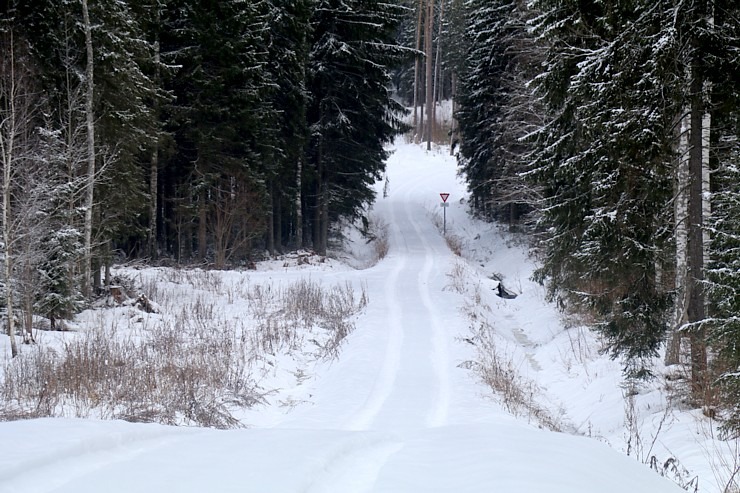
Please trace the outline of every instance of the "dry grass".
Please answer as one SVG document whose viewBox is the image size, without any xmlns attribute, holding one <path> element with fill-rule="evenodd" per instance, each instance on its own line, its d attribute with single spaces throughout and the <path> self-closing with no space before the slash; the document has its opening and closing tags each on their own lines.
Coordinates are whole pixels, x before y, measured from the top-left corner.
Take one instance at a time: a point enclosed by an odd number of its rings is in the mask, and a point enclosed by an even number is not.
<svg viewBox="0 0 740 493">
<path fill-rule="evenodd" d="M 4 408 L 0 410 L 4 418 L 16 416 L 32 417 L 51 416 L 98 417 L 170 424 L 192 424 L 221 428 L 235 427 L 239 425 L 229 411 L 229 405 L 251 406 L 261 401 L 262 397 L 250 377 L 244 344 L 234 329 L 226 326 L 211 326 L 209 337 L 191 339 L 193 327 L 175 327 L 168 324 L 157 324 L 150 336 L 145 338 L 123 337 L 119 327 L 99 327 L 69 340 L 59 349 L 41 347 L 6 366 L 2 392 Z"/>
<path fill-rule="evenodd" d="M 373 216 L 369 223 L 369 241 L 372 242 L 374 255 L 373 261 L 371 262 L 371 266 L 376 264 L 381 260 L 385 258 L 389 250 L 389 225 L 379 217 Z"/>
<path fill-rule="evenodd" d="M 449 282 L 448 286 L 453 290 L 459 294 L 466 294 L 470 280 L 467 266 L 464 262 L 456 261 L 451 270 L 447 275 Z"/>
<path fill-rule="evenodd" d="M 232 412 L 262 403 L 269 392 L 260 387 L 256 376 L 256 367 L 266 353 L 273 354 L 309 349 L 314 358 L 336 358 L 343 340 L 354 328 L 352 317 L 368 303 L 364 288 L 358 295 L 350 284 L 326 288 L 314 281 L 304 280 L 279 288 L 269 285 L 227 285 L 217 274 L 204 271 L 182 271 L 166 270 L 159 274 L 174 283 L 197 287 L 185 303 L 178 301 L 177 293 L 163 282 L 154 280 L 142 286 L 161 307 L 162 314 L 147 316 L 132 307 L 117 307 L 118 316 L 105 318 L 103 310 L 93 327 L 81 333 L 66 333 L 62 345 L 33 347 L 20 357 L 6 362 L 0 386 L 0 419 L 52 416 L 96 417 L 168 424 L 230 428 L 242 426 Z M 215 303 L 213 293 L 245 303 L 249 317 L 227 316 Z"/>
<path fill-rule="evenodd" d="M 462 257 L 462 253 L 465 245 L 463 238 L 453 232 L 451 226 L 449 223 L 445 226 L 443 217 L 436 211 L 429 211 L 430 216 L 433 223 L 438 230 L 443 236 L 450 250 L 457 256 Z"/>
<path fill-rule="evenodd" d="M 636 405 L 635 397 L 638 393 L 634 382 L 628 382 L 624 393 L 625 411 L 626 455 L 635 457 L 639 461 L 647 465 L 659 475 L 671 480 L 685 490 L 695 493 L 699 492 L 699 478 L 691 473 L 677 458 L 671 455 L 666 459 L 658 459 L 654 449 L 659 440 L 664 426 L 668 422 L 671 406 L 666 406 L 657 427 L 648 440 L 643 434 Z"/>
<path fill-rule="evenodd" d="M 717 422 L 713 420 L 698 419 L 697 424 L 697 435 L 704 437 L 707 445 L 703 446 L 703 452 L 709 463 L 716 483 L 721 489 L 721 493 L 740 493 L 740 437 L 725 437 L 716 430 Z"/>
<path fill-rule="evenodd" d="M 494 336 L 494 329 L 487 320 L 478 316 L 478 324 L 474 331 L 474 335 L 467 341 L 474 344 L 477 350 L 477 359 L 473 362 L 468 362 L 465 366 L 477 372 L 484 383 L 494 391 L 507 411 L 516 416 L 525 416 L 533 420 L 540 426 L 555 431 L 562 431 L 561 425 L 545 406 L 538 403 L 537 399 L 543 392 L 535 382 L 523 376 L 511 356 L 499 349 Z"/>
<path fill-rule="evenodd" d="M 555 431 L 563 431 L 556 417 L 551 414 L 547 407 L 540 404 L 537 399 L 544 393 L 534 381 L 528 379 L 522 374 L 513 358 L 499 347 L 495 333 L 495 329 L 486 316 L 492 310 L 484 302 L 480 285 L 476 285 L 471 289 L 456 280 L 465 280 L 465 267 L 456 263 L 450 275 L 453 288 L 460 293 L 468 296 L 463 310 L 470 323 L 471 335 L 464 341 L 475 346 L 477 354 L 473 361 L 464 362 L 461 366 L 476 372 L 484 384 L 490 388 L 500 400 L 505 409 L 515 416 L 525 416 L 545 428 Z"/>
<path fill-rule="evenodd" d="M 457 256 L 461 257 L 463 249 L 464 243 L 461 237 L 452 233 L 448 232 L 444 237 L 447 244 L 450 250 Z"/>
</svg>

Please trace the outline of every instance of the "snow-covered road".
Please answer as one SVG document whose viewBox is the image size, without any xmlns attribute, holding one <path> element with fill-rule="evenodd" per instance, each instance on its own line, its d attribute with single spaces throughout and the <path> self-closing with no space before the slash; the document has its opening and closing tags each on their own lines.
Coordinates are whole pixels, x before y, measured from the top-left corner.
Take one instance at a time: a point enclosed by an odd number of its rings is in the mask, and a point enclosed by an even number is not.
<svg viewBox="0 0 740 493">
<path fill-rule="evenodd" d="M 421 206 L 404 201 L 398 201 L 388 208 L 387 215 L 390 226 L 390 253 L 385 262 L 374 268 L 379 273 L 372 278 L 378 285 L 369 287 L 371 292 L 384 293 L 373 310 L 377 312 L 378 322 L 369 325 L 375 328 L 373 336 L 381 343 L 374 346 L 371 361 L 379 363 L 379 367 L 357 377 L 363 384 L 375 372 L 371 388 L 355 387 L 355 392 L 350 397 L 360 400 L 348 407 L 353 410 L 343 428 L 351 430 L 402 430 L 446 424 L 450 405 L 452 363 L 449 359 L 449 336 L 442 318 L 442 312 L 446 305 L 454 309 L 457 303 L 447 303 L 442 291 L 446 283 L 444 273 L 449 270 L 450 253 Z M 351 374 L 355 368 L 347 368 L 345 375 Z"/>
<path fill-rule="evenodd" d="M 347 273 L 347 281 L 364 284 L 371 300 L 337 360 L 302 388 L 301 404 L 263 426 L 227 431 L 180 428 L 119 422 L 44 419 L 0 424 L 0 493 L 76 493 L 215 492 L 294 493 L 430 492 L 667 493 L 683 490 L 596 440 L 541 430 L 507 415 L 493 400 L 483 398 L 484 389 L 460 363 L 470 357 L 470 347 L 459 340 L 469 323 L 460 311 L 464 298 L 449 286 L 456 261 L 429 215 L 439 204 L 439 192 L 451 193 L 453 203 L 465 194 L 448 156 L 426 153 L 414 146 L 400 146 L 388 165 L 389 194 L 375 205 L 374 214 L 389 225 L 389 256 L 370 269 Z"/>
</svg>

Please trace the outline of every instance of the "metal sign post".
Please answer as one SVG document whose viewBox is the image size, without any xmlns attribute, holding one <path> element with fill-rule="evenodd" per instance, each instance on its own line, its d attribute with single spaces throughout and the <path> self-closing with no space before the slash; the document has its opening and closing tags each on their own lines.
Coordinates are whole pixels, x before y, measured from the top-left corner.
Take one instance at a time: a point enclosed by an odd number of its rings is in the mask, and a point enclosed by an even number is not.
<svg viewBox="0 0 740 493">
<path fill-rule="evenodd" d="M 440 196 L 442 199 L 441 207 L 443 208 L 443 235 L 446 235 L 446 208 L 450 205 L 447 203 L 447 199 L 448 199 L 450 194 L 448 193 L 440 193 Z"/>
</svg>

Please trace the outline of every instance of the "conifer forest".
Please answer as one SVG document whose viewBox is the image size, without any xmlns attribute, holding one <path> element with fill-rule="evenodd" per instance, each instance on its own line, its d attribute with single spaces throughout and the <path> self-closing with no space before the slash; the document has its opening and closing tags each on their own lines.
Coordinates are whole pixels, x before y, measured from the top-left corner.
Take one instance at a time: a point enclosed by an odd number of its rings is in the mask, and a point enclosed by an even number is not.
<svg viewBox="0 0 740 493">
<path fill-rule="evenodd" d="M 339 240 L 346 224 L 364 225 L 375 182 L 383 178 L 389 143 L 398 138 L 414 139 L 422 145 L 449 145 L 468 184 L 470 213 L 505 224 L 530 240 L 538 256 L 537 278 L 560 308 L 586 316 L 630 379 L 651 378 L 650 360 L 664 352 L 667 364 L 683 361 L 690 370 L 692 400 L 710 413 L 722 413 L 728 435 L 740 432 L 740 2 L 731 0 L 10 0 L 3 3 L 0 19 L 1 298 L 5 332 L 28 342 L 34 314 L 55 322 L 72 317 L 108 285 L 111 265 L 129 260 L 161 265 L 248 268 L 256 259 L 303 248 L 325 256 Z M 444 128 L 434 120 L 440 103 L 452 101 L 454 124 Z"/>
</svg>

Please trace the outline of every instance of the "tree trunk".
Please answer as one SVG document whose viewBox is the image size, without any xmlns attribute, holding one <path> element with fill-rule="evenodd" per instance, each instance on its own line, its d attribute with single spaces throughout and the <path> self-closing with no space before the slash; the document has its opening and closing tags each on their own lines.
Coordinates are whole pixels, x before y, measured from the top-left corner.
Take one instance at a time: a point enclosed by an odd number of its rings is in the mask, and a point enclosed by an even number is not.
<svg viewBox="0 0 740 493">
<path fill-rule="evenodd" d="M 321 234 L 320 238 L 321 246 L 320 254 L 326 257 L 328 250 L 329 213 L 329 212 L 328 187 L 325 181 L 322 186 L 321 217 Z"/>
<path fill-rule="evenodd" d="M 314 242 L 316 253 L 326 256 L 327 251 L 327 245 L 326 241 L 327 237 L 328 226 L 326 223 L 328 206 L 327 187 L 323 159 L 323 143 L 319 142 L 318 148 L 317 165 L 317 180 L 318 180 L 314 230 Z"/>
<path fill-rule="evenodd" d="M 152 151 L 150 163 L 150 181 L 149 185 L 150 199 L 149 236 L 148 249 L 150 258 L 155 259 L 158 257 L 158 232 L 157 228 L 158 218 L 158 181 L 159 163 L 158 159 L 159 149 L 159 104 L 155 101 L 154 116 L 156 123 L 156 133 L 154 137 L 154 145 Z M 160 50 L 158 39 L 154 44 L 155 51 L 154 58 L 156 83 L 160 84 Z M 157 9 L 157 18 L 159 18 L 159 9 Z"/>
<path fill-rule="evenodd" d="M 453 71 L 451 75 L 451 91 L 452 113 L 451 120 L 450 143 L 449 141 L 450 149 L 450 155 L 454 155 L 455 145 L 457 137 L 457 121 L 455 115 L 456 115 L 457 107 L 456 99 L 457 95 L 457 74 Z"/>
<path fill-rule="evenodd" d="M 84 242 L 83 294 L 90 299 L 91 293 L 90 284 L 92 280 L 92 217 L 94 202 L 94 187 L 96 166 L 94 115 L 94 65 L 91 27 L 87 0 L 81 0 L 82 4 L 87 62 L 86 67 L 86 103 L 85 107 L 87 128 L 87 158 L 88 164 L 85 199 Z"/>
<path fill-rule="evenodd" d="M 705 218 L 709 218 L 711 214 L 711 180 L 710 157 L 711 133 L 712 116 L 710 111 L 711 103 L 711 98 L 713 86 L 711 80 L 704 80 L 705 108 L 702 123 L 702 144 L 703 142 L 702 166 L 703 212 Z M 706 268 L 710 260 L 710 253 L 711 235 L 709 229 L 705 229 L 704 243 L 705 249 L 704 263 Z M 708 0 L 708 23 L 712 31 L 714 31 L 715 25 L 715 0 Z"/>
<path fill-rule="evenodd" d="M 297 164 L 296 187 L 295 207 L 296 213 L 295 227 L 296 229 L 295 233 L 298 248 L 305 248 L 305 240 L 303 236 L 303 213 L 302 209 L 303 203 L 303 188 L 302 177 L 303 165 L 302 158 L 299 158 Z"/>
<path fill-rule="evenodd" d="M 321 214 L 322 185 L 319 177 L 317 179 L 314 187 L 314 199 L 312 204 L 311 237 L 313 248 L 319 254 L 321 249 L 320 240 Z"/>
<path fill-rule="evenodd" d="M 710 236 L 705 225 L 710 213 L 710 173 L 709 168 L 711 115 L 709 111 L 709 103 L 711 83 L 702 76 L 704 59 L 702 49 L 697 43 L 693 48 L 690 81 L 691 104 L 690 109 L 689 160 L 690 187 L 689 198 L 688 273 L 689 295 L 687 313 L 688 321 L 692 326 L 689 332 L 691 356 L 691 372 L 692 394 L 696 401 L 706 403 L 709 398 L 708 366 L 706 331 L 702 324 L 706 317 L 706 299 L 704 287 L 705 270 L 709 257 L 708 253 Z M 713 9 L 713 0 L 697 3 L 697 16 L 707 16 L 709 29 L 714 26 Z"/>
<path fill-rule="evenodd" d="M 427 11 L 425 33 L 426 78 L 426 105 L 427 123 L 425 127 L 427 146 L 427 150 L 431 150 L 431 144 L 432 136 L 434 129 L 433 106 L 433 90 L 432 86 L 433 80 L 432 70 L 433 66 L 432 47 L 432 36 L 434 16 L 434 0 L 427 0 Z"/>
<path fill-rule="evenodd" d="M 94 258 L 91 263 L 92 277 L 92 287 L 91 291 L 93 294 L 99 292 L 102 286 L 101 269 L 101 262 L 99 258 Z"/>
<path fill-rule="evenodd" d="M 270 181 L 268 187 L 270 191 L 270 203 L 267 221 L 267 248 L 270 255 L 274 257 L 275 251 L 275 230 L 274 226 L 276 203 L 274 182 Z"/>
<path fill-rule="evenodd" d="M 111 269 L 111 263 L 112 257 L 111 244 L 110 240 L 106 240 L 104 244 L 104 256 L 103 254 L 104 262 L 104 267 L 103 265 L 104 273 L 103 284 L 107 289 L 111 284 L 111 280 L 112 276 Z"/>
<path fill-rule="evenodd" d="M 207 203 L 205 197 L 205 190 L 201 190 L 199 197 L 198 208 L 199 214 L 198 219 L 198 255 L 200 261 L 205 261 L 207 253 Z"/>
<path fill-rule="evenodd" d="M 418 111 L 418 98 L 420 91 L 419 85 L 420 73 L 419 75 L 420 67 L 419 51 L 421 48 L 422 26 L 423 13 L 424 9 L 423 0 L 419 0 L 416 31 L 416 50 L 414 68 L 413 102 L 414 114 L 413 112 L 414 142 L 418 144 L 420 135 L 419 126 L 419 122 L 417 117 Z"/>
<path fill-rule="evenodd" d="M 11 191 L 10 187 L 15 156 L 15 140 L 18 128 L 16 101 L 19 90 L 16 79 L 15 66 L 15 49 L 13 31 L 8 32 L 10 48 L 7 63 L 9 69 L 7 73 L 3 74 L 1 93 L 3 97 L 0 101 L 4 101 L 3 113 L 0 117 L 0 147 L 3 169 L 2 196 L 2 232 L 4 248 L 4 263 L 3 278 L 5 286 L 5 304 L 7 319 L 6 332 L 10 340 L 11 356 L 15 358 L 18 354 L 17 342 L 15 338 L 14 305 L 12 281 L 13 261 L 11 224 Z"/>
<path fill-rule="evenodd" d="M 274 248 L 278 254 L 282 253 L 283 245 L 283 238 L 282 203 L 283 205 L 282 193 L 279 198 L 275 201 L 274 220 L 275 241 Z"/>
<path fill-rule="evenodd" d="M 687 310 L 688 323 L 694 324 L 689 333 L 691 352 L 691 376 L 693 397 L 701 400 L 704 396 L 706 381 L 707 359 L 705 332 L 701 325 L 705 317 L 704 268 L 704 237 L 703 160 L 702 123 L 704 115 L 704 107 L 702 99 L 703 81 L 697 69 L 692 70 L 691 90 L 692 96 L 690 118 L 691 129 L 689 136 L 689 171 L 690 177 L 689 200 L 688 263 L 688 276 L 689 294 Z"/>
<path fill-rule="evenodd" d="M 427 123 L 425 113 L 425 103 L 420 105 L 420 129 L 416 143 L 422 142 L 426 137 L 426 129 Z M 423 87 L 425 91 L 425 81 L 426 79 L 424 74 L 422 74 L 421 78 L 420 91 Z M 424 96 L 425 94 L 420 93 L 420 96 Z"/>
<path fill-rule="evenodd" d="M 33 286 L 34 280 L 34 267 L 31 262 L 32 254 L 31 250 L 36 247 L 29 242 L 25 242 L 23 282 L 24 286 L 22 299 L 23 331 L 23 343 L 28 344 L 35 342 L 33 335 L 33 326 L 34 304 L 36 292 L 35 286 Z"/>
<path fill-rule="evenodd" d="M 442 100 L 441 93 L 441 65 L 440 61 L 441 57 L 441 43 L 443 31 L 443 24 L 444 6 L 445 0 L 440 0 L 440 9 L 438 23 L 438 36 L 435 59 L 433 89 L 433 100 L 432 121 L 436 123 L 436 113 L 437 103 Z"/>
<path fill-rule="evenodd" d="M 686 316 L 688 300 L 687 267 L 688 239 L 689 165 L 689 141 L 690 123 L 688 116 L 684 116 L 679 127 L 678 144 L 678 161 L 676 171 L 676 182 L 674 216 L 674 227 L 676 247 L 676 257 L 675 288 L 676 296 L 674 311 L 673 327 L 668 339 L 665 358 L 665 365 L 679 364 L 680 360 L 680 354 L 682 334 L 680 330 L 687 320 Z"/>
</svg>

